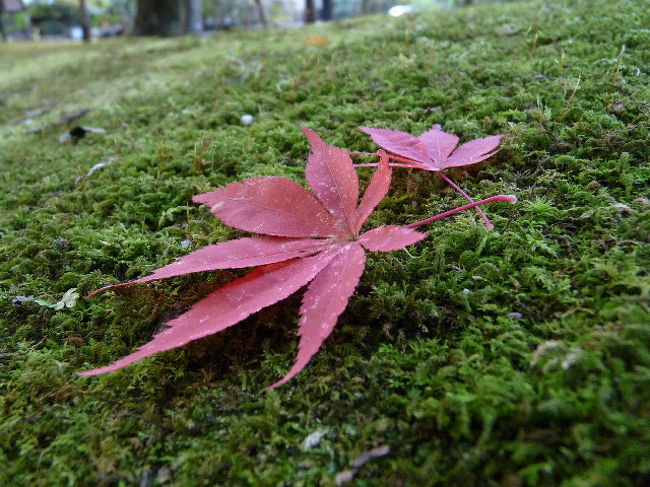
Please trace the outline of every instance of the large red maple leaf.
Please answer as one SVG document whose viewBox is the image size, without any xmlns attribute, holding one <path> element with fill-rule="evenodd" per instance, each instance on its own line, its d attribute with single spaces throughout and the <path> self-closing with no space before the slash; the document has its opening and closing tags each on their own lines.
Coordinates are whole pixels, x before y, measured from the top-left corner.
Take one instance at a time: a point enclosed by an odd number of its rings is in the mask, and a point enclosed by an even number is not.
<svg viewBox="0 0 650 487">
<path fill-rule="evenodd" d="M 229 226 L 264 235 L 245 238 L 211 245 L 189 254 L 141 279 L 102 288 L 91 294 L 121 286 L 202 271 L 259 266 L 244 276 L 212 292 L 192 307 L 189 311 L 167 323 L 168 328 L 133 353 L 107 366 L 83 372 L 78 375 L 93 376 L 116 370 L 159 352 L 185 345 L 189 342 L 221 331 L 241 321 L 250 315 L 287 297 L 308 284 L 300 309 L 299 334 L 299 349 L 295 363 L 284 377 L 270 387 L 276 387 L 286 382 L 303 369 L 331 332 L 357 285 L 365 265 L 365 250 L 385 252 L 401 249 L 425 238 L 427 234 L 412 228 L 461 210 L 465 207 L 408 226 L 386 225 L 361 233 L 361 227 L 388 191 L 392 179 L 387 155 L 383 155 L 359 205 L 359 181 L 351 159 L 344 150 L 325 144 L 311 129 L 303 128 L 312 148 L 306 170 L 306 179 L 314 194 L 289 179 L 277 177 L 253 178 L 193 197 L 195 202 L 207 205 L 213 214 Z M 466 207 L 504 199 L 494 197 Z"/>
<path fill-rule="evenodd" d="M 435 172 L 472 204 L 474 200 L 444 173 L 445 169 L 470 165 L 486 160 L 496 154 L 503 134 L 476 139 L 458 146 L 459 139 L 456 135 L 444 132 L 438 123 L 431 128 L 418 136 L 396 130 L 359 127 L 360 130 L 369 135 L 376 144 L 393 154 L 390 158 L 402 161 L 397 163 L 391 163 L 391 166 L 420 169 Z M 485 214 L 477 206 L 477 210 L 487 226 L 490 230 L 493 226 Z M 373 166 L 376 164 L 362 164 L 358 166 Z"/>
</svg>

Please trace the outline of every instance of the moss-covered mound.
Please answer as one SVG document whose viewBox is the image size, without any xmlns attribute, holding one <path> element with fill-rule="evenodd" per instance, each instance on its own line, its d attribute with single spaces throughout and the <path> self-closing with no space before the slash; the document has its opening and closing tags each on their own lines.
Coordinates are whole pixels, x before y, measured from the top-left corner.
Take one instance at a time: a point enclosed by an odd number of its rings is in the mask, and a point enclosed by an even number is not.
<svg viewBox="0 0 650 487">
<path fill-rule="evenodd" d="M 223 485 L 343 485 L 368 485 L 641 486 L 650 483 L 650 349 L 648 209 L 650 18 L 645 0 L 513 3 L 399 18 L 372 17 L 303 30 L 221 34 L 209 39 L 105 41 L 92 46 L 12 44 L 0 47 L 0 463 L 2 486 Z M 82 295 L 99 287 L 138 277 L 197 247 L 243 235 L 224 226 L 190 200 L 193 194 L 250 176 L 281 175 L 302 181 L 308 147 L 298 125 L 309 125 L 330 143 L 356 151 L 376 149 L 355 126 L 389 127 L 417 134 L 436 123 L 468 140 L 484 135 L 507 134 L 498 156 L 470 170 L 450 172 L 475 198 L 515 192 L 521 203 L 485 208 L 497 230 L 487 231 L 474 211 L 432 225 L 430 238 L 406 251 L 370 255 L 362 281 L 335 331 L 304 372 L 277 391 L 262 391 L 288 369 L 295 354 L 299 295 L 263 311 L 226 332 L 97 378 L 78 378 L 73 372 L 106 364 L 130 352 L 211 289 L 242 274 L 238 271 L 195 275 L 117 290 L 88 300 L 67 295 L 68 308 L 54 305 L 73 287 Z M 430 173 L 395 169 L 392 191 L 367 226 L 415 221 L 464 202 Z M 76 124 L 106 129 L 64 145 L 56 139 Z M 90 113 L 67 125 L 55 125 L 60 116 L 88 107 Z M 311 33 L 329 38 L 327 45 L 310 48 L 304 41 Z M 251 126 L 240 123 L 243 114 L 255 116 Z"/>
</svg>

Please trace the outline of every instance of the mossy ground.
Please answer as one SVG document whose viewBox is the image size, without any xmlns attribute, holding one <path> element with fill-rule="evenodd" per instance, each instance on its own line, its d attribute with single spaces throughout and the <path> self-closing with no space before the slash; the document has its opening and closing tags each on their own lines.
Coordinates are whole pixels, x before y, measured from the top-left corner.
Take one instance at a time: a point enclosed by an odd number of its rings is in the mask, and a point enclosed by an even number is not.
<svg viewBox="0 0 650 487">
<path fill-rule="evenodd" d="M 349 485 L 638 486 L 650 484 L 650 350 L 648 204 L 650 18 L 645 0 L 583 1 L 481 7 L 391 20 L 371 17 L 302 30 L 223 34 L 207 39 L 103 41 L 92 46 L 13 44 L 0 46 L 0 483 L 7 486 L 218 485 L 330 485 L 358 454 L 386 444 L 391 452 L 362 466 Z M 17 295 L 56 301 L 73 286 L 82 293 L 139 276 L 189 251 L 180 244 L 189 238 L 192 249 L 239 235 L 190 202 L 190 195 L 250 176 L 280 175 L 302 180 L 308 147 L 298 125 L 308 124 L 329 142 L 353 150 L 375 149 L 357 125 L 391 127 L 419 134 L 435 122 L 466 139 L 506 132 L 502 152 L 476 169 L 451 173 L 475 198 L 515 192 L 521 203 L 487 207 L 497 231 L 487 231 L 472 211 L 431 226 L 431 237 L 406 251 L 370 256 L 362 282 L 332 336 L 302 374 L 278 390 L 262 391 L 289 368 L 296 349 L 297 296 L 261 312 L 224 333 L 98 378 L 78 378 L 73 372 L 105 364 L 128 353 L 211 288 L 241 273 L 220 272 L 123 289 L 56 311 L 33 302 L 11 303 Z M 395 170 L 392 192 L 368 225 L 410 222 L 463 203 L 431 174 Z M 106 135 L 89 135 L 74 145 L 55 142 L 66 126 L 26 136 L 21 121 L 32 116 L 37 127 L 84 106 L 92 110 L 80 123 L 109 130 Z M 302 42 L 309 32 L 330 37 L 329 45 L 309 50 Z M 318 446 L 301 448 L 304 437 L 324 427 L 327 431 Z M 84 178 L 90 167 L 108 157 L 116 161 Z M 256 116 L 251 127 L 238 122 L 245 112 Z"/>
</svg>

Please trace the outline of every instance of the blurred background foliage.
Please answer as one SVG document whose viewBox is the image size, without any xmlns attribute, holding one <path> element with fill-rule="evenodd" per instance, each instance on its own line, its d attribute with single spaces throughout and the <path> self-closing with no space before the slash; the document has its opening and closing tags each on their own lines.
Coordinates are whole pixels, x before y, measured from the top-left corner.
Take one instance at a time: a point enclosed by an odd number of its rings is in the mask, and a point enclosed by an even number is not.
<svg viewBox="0 0 650 487">
<path fill-rule="evenodd" d="M 168 14 L 168 24 L 174 24 L 173 28 L 162 26 L 162 21 L 154 35 L 178 35 L 194 32 L 208 32 L 225 29 L 267 27 L 295 27 L 305 22 L 337 20 L 367 14 L 388 13 L 394 16 L 411 13 L 439 9 L 450 9 L 481 4 L 507 2 L 513 0 L 414 0 L 408 1 L 380 0 L 160 0 L 32 0 L 0 0 L 0 9 L 5 39 L 20 39 L 79 38 L 78 30 L 83 24 L 86 15 L 95 37 L 105 37 L 133 33 L 144 33 L 138 27 L 138 11 L 146 12 L 147 18 Z M 192 28 L 187 20 L 193 16 L 199 24 Z"/>
</svg>

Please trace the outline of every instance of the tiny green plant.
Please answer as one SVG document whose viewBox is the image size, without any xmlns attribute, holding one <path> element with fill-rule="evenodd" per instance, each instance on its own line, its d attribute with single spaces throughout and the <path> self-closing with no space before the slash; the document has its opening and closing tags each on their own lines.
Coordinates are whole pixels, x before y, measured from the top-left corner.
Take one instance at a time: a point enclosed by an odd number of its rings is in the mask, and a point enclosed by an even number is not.
<svg viewBox="0 0 650 487">
<path fill-rule="evenodd" d="M 45 300 L 39 299 L 32 300 L 38 305 L 54 309 L 58 311 L 65 308 L 71 308 L 75 306 L 80 295 L 77 291 L 77 288 L 71 288 L 66 291 L 60 300 L 54 303 Z"/>
</svg>

